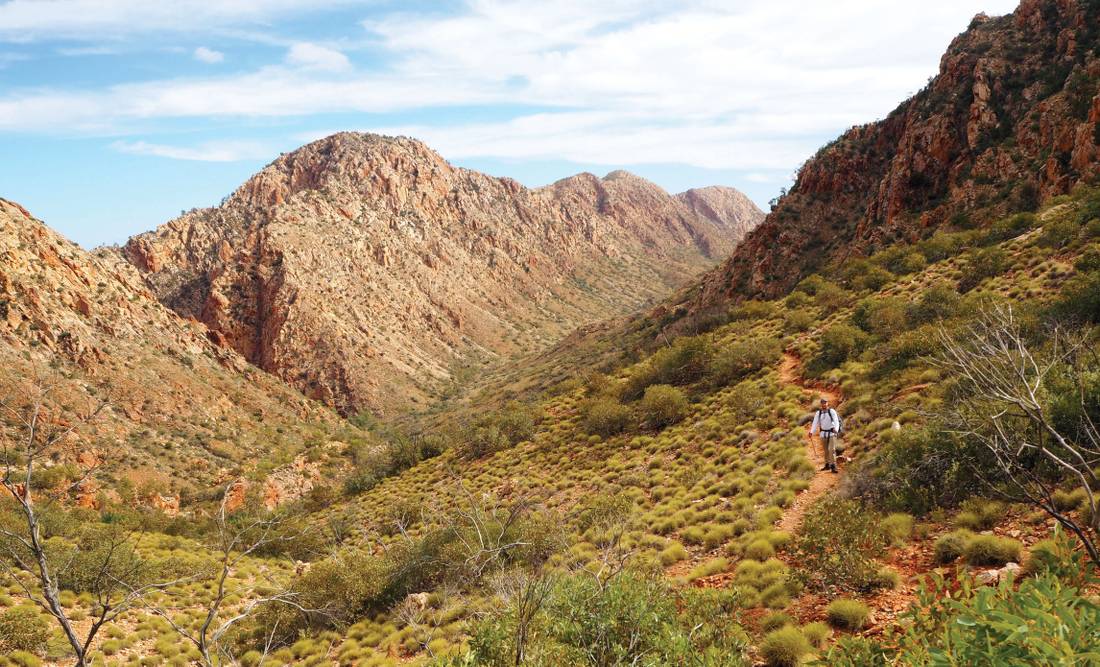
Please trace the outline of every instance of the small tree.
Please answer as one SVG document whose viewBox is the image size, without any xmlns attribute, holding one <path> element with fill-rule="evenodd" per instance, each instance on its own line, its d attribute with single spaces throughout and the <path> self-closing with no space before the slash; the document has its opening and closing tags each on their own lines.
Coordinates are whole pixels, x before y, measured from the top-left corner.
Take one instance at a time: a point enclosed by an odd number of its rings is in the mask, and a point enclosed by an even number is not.
<svg viewBox="0 0 1100 667">
<path fill-rule="evenodd" d="M 75 656 L 75 664 L 82 667 L 88 663 L 88 654 L 101 628 L 141 603 L 144 594 L 180 583 L 181 579 L 161 583 L 150 581 L 155 573 L 133 547 L 133 542 L 123 530 L 109 529 L 97 531 L 93 539 L 51 540 L 43 519 L 57 512 L 56 502 L 77 490 L 90 478 L 95 466 L 79 468 L 75 479 L 67 479 L 52 488 L 40 482 L 47 461 L 77 460 L 74 434 L 84 427 L 94 432 L 94 424 L 107 407 L 107 401 L 89 402 L 79 410 L 56 400 L 64 379 L 58 373 L 44 378 L 35 369 L 0 402 L 0 409 L 10 422 L 9 432 L 0 438 L 3 463 L 0 485 L 11 499 L 14 520 L 0 523 L 0 560 L 27 599 L 43 610 L 61 629 Z M 79 588 L 92 596 L 93 604 L 86 630 L 79 631 L 59 599 L 62 585 Z M 33 574 L 33 584 L 27 583 L 19 573 Z"/>
<path fill-rule="evenodd" d="M 259 594 L 260 589 L 273 587 L 273 581 L 262 581 L 243 586 L 233 586 L 231 580 L 233 573 L 245 558 L 257 552 L 299 538 L 302 533 L 285 533 L 281 516 L 259 509 L 248 508 L 236 513 L 227 509 L 234 483 L 227 486 L 215 517 L 216 530 L 209 542 L 209 548 L 216 556 L 212 577 L 215 585 L 213 594 L 205 606 L 203 620 L 198 629 L 193 631 L 178 624 L 174 618 L 171 609 L 149 604 L 148 610 L 166 620 L 180 637 L 194 645 L 200 654 L 202 663 L 208 667 L 227 664 L 240 664 L 229 639 L 230 632 L 267 605 L 283 605 L 305 612 L 310 611 L 299 605 L 296 592 L 280 586 L 275 593 Z M 273 646 L 278 628 L 273 626 L 264 638 L 262 656 L 266 657 Z M 247 600 L 243 605 L 227 612 L 226 601 L 231 596 Z"/>
<path fill-rule="evenodd" d="M 1010 306 L 996 305 L 982 312 L 978 320 L 957 336 L 940 329 L 943 352 L 937 363 L 960 380 L 958 397 L 947 417 L 950 427 L 958 434 L 982 446 L 991 454 L 997 470 L 974 470 L 991 489 L 1012 501 L 1026 503 L 1041 509 L 1076 535 L 1093 562 L 1100 566 L 1096 540 L 1100 525 L 1095 492 L 1098 480 L 1094 468 L 1100 460 L 1100 433 L 1089 412 L 1084 391 L 1080 393 L 1079 427 L 1072 434 L 1059 427 L 1048 406 L 1052 378 L 1059 369 L 1068 369 L 1071 376 L 1081 379 L 1080 359 L 1083 340 L 1056 327 L 1047 334 L 1048 343 L 1043 353 L 1035 352 Z M 1058 507 L 1053 494 L 1067 483 L 1075 485 L 1085 496 L 1083 518 L 1076 518 Z"/>
<path fill-rule="evenodd" d="M 689 407 L 687 399 L 679 389 L 666 385 L 654 385 L 647 388 L 638 408 L 651 427 L 659 429 L 680 421 L 686 416 Z"/>
</svg>

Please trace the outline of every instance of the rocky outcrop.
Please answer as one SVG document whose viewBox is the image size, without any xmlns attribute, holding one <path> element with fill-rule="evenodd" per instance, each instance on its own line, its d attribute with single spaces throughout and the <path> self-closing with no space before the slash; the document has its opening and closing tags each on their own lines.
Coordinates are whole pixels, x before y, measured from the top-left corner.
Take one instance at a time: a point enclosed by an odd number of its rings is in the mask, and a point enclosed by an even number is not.
<svg viewBox="0 0 1100 667">
<path fill-rule="evenodd" d="M 729 253 L 739 238 L 763 216 L 741 194 L 718 188 L 674 198 L 654 184 L 621 171 L 601 178 L 585 173 L 533 191 L 512 180 L 453 167 L 425 145 L 412 139 L 342 132 L 280 157 L 243 185 L 219 207 L 194 211 L 126 244 L 121 254 L 141 271 L 156 297 L 181 315 L 206 323 L 213 339 L 314 397 L 348 413 L 427 404 L 453 383 L 458 365 L 505 357 L 547 345 L 577 325 L 633 309 L 661 296 Z"/>
<path fill-rule="evenodd" d="M 980 15 L 950 45 L 935 76 L 926 87 L 883 120 L 853 128 L 821 150 L 801 167 L 794 185 L 726 262 L 706 275 L 691 305 L 697 311 L 723 307 L 730 299 L 781 294 L 810 272 L 896 241 L 919 238 L 947 224 L 981 224 L 1011 211 L 1032 208 L 1041 198 L 1066 192 L 1079 182 L 1100 179 L 1100 55 L 1100 10 L 1093 0 L 1025 0 L 1013 14 L 997 18 Z"/>
<path fill-rule="evenodd" d="M 111 492 L 118 479 L 129 478 L 134 489 L 152 484 L 170 492 L 156 501 L 138 500 L 176 512 L 178 490 L 207 490 L 217 478 L 249 471 L 263 456 L 320 432 L 350 428 L 336 414 L 249 365 L 237 352 L 214 344 L 204 324 L 182 318 L 158 302 L 136 269 L 112 253 L 91 254 L 58 235 L 16 203 L 0 199 L 0 395 L 24 396 L 29 384 L 53 385 L 52 405 L 77 410 L 105 399 L 107 407 L 96 422 L 78 430 L 56 455 L 58 461 L 97 473 L 81 487 L 76 501 L 94 507 L 100 491 Z M 5 428 L 19 428 L 0 414 L 0 435 L 11 435 Z"/>
</svg>

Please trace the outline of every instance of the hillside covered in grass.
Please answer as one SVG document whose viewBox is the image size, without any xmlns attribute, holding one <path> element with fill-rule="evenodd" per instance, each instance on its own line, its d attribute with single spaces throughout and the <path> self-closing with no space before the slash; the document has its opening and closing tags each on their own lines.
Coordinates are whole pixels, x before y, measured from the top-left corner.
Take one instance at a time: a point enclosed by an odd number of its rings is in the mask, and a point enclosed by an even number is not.
<svg viewBox="0 0 1100 667">
<path fill-rule="evenodd" d="M 576 367 L 572 378 L 531 401 L 513 402 L 413 438 L 375 425 L 379 446 L 346 454 L 342 485 L 327 485 L 282 508 L 271 539 L 234 567 L 219 620 L 271 596 L 294 603 L 265 602 L 219 639 L 226 654 L 255 665 L 267 645 L 265 664 L 626 664 L 787 665 L 815 659 L 827 664 L 922 664 L 947 656 L 1031 661 L 1078 660 L 1096 648 L 1096 567 L 1083 545 L 1097 537 L 1091 499 L 1096 472 L 1083 473 L 1088 484 L 1037 459 L 1003 471 L 976 429 L 968 433 L 961 427 L 975 396 L 947 354 L 953 340 L 968 348 L 1007 315 L 1039 367 L 1037 401 L 1059 432 L 1088 451 L 1088 429 L 1097 407 L 1094 323 L 1100 320 L 1100 191 L 1082 188 L 1034 213 L 1012 214 L 983 229 L 950 229 L 807 278 L 783 299 L 737 303 L 711 331 L 657 342 L 653 352 L 602 373 Z M 78 545 L 113 527 L 147 534 L 132 546 L 144 559 L 143 576 L 183 578 L 106 626 L 89 659 L 107 664 L 185 664 L 196 655 L 167 638 L 177 632 L 154 609 L 185 628 L 195 627 L 217 588 L 219 521 L 167 522 L 152 517 L 88 512 L 51 514 L 44 524 L 56 545 Z M 64 662 L 65 644 L 14 579 L 1 601 L 0 630 L 14 664 L 35 664 L 34 654 Z M 839 476 L 821 471 L 819 450 L 806 440 L 806 424 L 820 395 L 832 397 L 846 422 Z M 95 614 L 102 581 L 65 578 L 63 602 L 79 622 Z M 1048 507 L 1025 498 L 1014 475 L 1026 470 L 1053 491 Z M 1004 627 L 1006 614 L 1031 628 L 1026 642 Z M 306 458 L 338 456 L 318 449 Z"/>
</svg>

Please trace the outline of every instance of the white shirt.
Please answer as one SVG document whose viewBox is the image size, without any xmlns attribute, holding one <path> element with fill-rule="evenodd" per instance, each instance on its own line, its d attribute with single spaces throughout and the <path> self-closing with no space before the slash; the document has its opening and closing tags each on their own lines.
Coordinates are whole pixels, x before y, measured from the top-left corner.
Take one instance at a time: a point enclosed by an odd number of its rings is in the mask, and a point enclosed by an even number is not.
<svg viewBox="0 0 1100 667">
<path fill-rule="evenodd" d="M 825 412 L 819 409 L 815 411 L 815 415 L 811 427 L 810 433 L 815 434 L 822 430 L 836 432 L 841 429 L 841 422 L 839 416 L 834 408 L 830 407 Z"/>
</svg>

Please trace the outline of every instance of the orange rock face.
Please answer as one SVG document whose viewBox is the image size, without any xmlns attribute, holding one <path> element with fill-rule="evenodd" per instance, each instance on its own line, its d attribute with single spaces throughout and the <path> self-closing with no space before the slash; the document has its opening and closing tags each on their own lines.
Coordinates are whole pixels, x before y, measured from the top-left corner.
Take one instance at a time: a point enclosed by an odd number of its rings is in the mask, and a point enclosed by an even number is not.
<svg viewBox="0 0 1100 667">
<path fill-rule="evenodd" d="M 77 464 L 81 469 L 111 475 L 133 468 L 156 468 L 185 486 L 205 488 L 227 468 L 248 468 L 270 449 L 270 441 L 259 434 L 276 427 L 289 434 L 343 422 L 334 412 L 308 400 L 272 376 L 258 371 L 227 346 L 218 347 L 203 324 L 183 319 L 155 299 L 138 271 L 112 251 L 89 253 L 58 235 L 15 203 L 0 199 L 0 394 L 25 396 L 32 377 L 55 386 L 54 401 L 79 413 L 106 399 L 108 405 L 92 425 L 80 426 L 58 454 L 60 461 Z M 78 499 L 89 507 L 97 502 L 97 481 L 91 480 Z M 235 433 L 232 443 L 220 445 L 214 454 L 205 444 L 218 442 L 225 432 Z"/>
<path fill-rule="evenodd" d="M 620 171 L 601 179 L 585 173 L 533 191 L 513 181 L 453 167 L 419 141 L 343 132 L 284 155 L 244 184 L 221 207 L 195 211 L 128 242 L 122 254 L 141 271 L 156 297 L 181 315 L 198 319 L 213 331 L 211 339 L 228 344 L 251 362 L 347 414 L 427 402 L 449 380 L 456 364 L 473 356 L 491 360 L 546 346 L 579 324 L 631 310 L 663 295 L 725 256 L 763 216 L 744 196 L 730 189 L 710 188 L 674 197 L 648 181 Z"/>
<path fill-rule="evenodd" d="M 704 277 L 702 290 L 692 305 L 696 312 L 724 306 L 729 300 L 754 295 L 773 296 L 785 292 L 801 278 L 819 268 L 898 240 L 917 239 L 963 214 L 978 224 L 1017 210 L 1030 210 L 1042 197 L 1064 193 L 1078 183 L 1100 177 L 1097 143 L 1100 137 L 1100 23 L 1094 4 L 1082 0 L 1024 0 L 1014 14 L 992 19 L 982 14 L 951 44 L 930 84 L 881 121 L 851 129 L 804 164 L 792 188 L 727 261 Z"/>
</svg>

